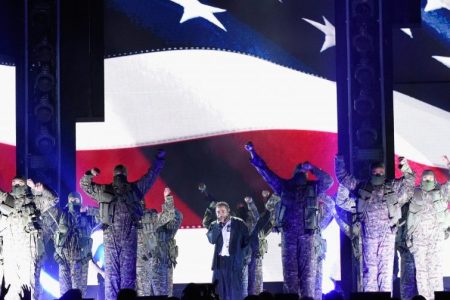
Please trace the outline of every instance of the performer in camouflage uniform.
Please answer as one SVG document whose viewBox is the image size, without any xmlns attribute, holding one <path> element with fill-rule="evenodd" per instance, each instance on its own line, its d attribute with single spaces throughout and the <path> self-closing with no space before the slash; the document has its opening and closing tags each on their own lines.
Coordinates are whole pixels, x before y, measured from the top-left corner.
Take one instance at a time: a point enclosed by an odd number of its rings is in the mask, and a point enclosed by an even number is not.
<svg viewBox="0 0 450 300">
<path fill-rule="evenodd" d="M 322 236 L 322 232 L 326 229 L 333 219 L 332 207 L 334 207 L 334 201 L 326 194 L 323 193 L 318 196 L 319 200 L 319 229 L 316 235 L 316 242 L 317 264 L 316 276 L 315 287 L 315 294 L 314 299 L 318 300 L 322 299 L 322 289 L 323 267 L 323 261 L 325 260 L 327 249 L 327 242 Z"/>
<path fill-rule="evenodd" d="M 350 197 L 345 199 L 337 198 L 336 204 L 346 210 L 357 214 L 362 227 L 363 283 L 363 291 L 392 291 L 392 281 L 396 231 L 401 215 L 401 206 L 406 203 L 411 195 L 411 188 L 414 184 L 415 176 L 404 157 L 400 162 L 400 167 L 404 175 L 401 179 L 385 180 L 385 167 L 382 163 L 373 164 L 371 168 L 371 180 L 361 181 L 346 172 L 343 157 L 336 156 L 336 174 L 342 189 L 346 188 L 352 193 L 356 194 L 357 198 Z M 344 200 L 343 203 L 337 200 Z"/>
<path fill-rule="evenodd" d="M 400 294 L 402 300 L 411 300 L 414 296 L 418 295 L 416 279 L 416 275 L 414 259 L 413 255 L 408 247 L 406 243 L 407 233 L 406 219 L 407 219 L 409 208 L 409 202 L 402 206 L 402 218 L 397 232 L 395 241 L 396 249 L 400 255 Z"/>
<path fill-rule="evenodd" d="M 95 227 L 98 210 L 93 208 L 82 208 L 82 197 L 78 192 L 73 192 L 68 195 L 68 202 L 66 207 L 60 211 L 59 215 L 56 217 L 57 227 L 54 237 L 55 251 L 54 256 L 55 260 L 59 265 L 59 278 L 60 290 L 61 296 L 71 289 L 77 289 L 81 290 L 83 297 L 86 293 L 87 287 L 87 279 L 89 262 L 92 257 L 92 247 L 91 230 Z"/>
<path fill-rule="evenodd" d="M 9 194 L 0 190 L 0 211 L 2 215 L 0 228 L 2 228 L 3 246 L 4 269 L 6 285 L 11 284 L 10 290 L 4 299 L 17 299 L 19 294 L 22 290 L 22 285 L 27 285 L 31 287 L 32 298 L 38 300 L 40 291 L 39 276 L 41 268 L 41 260 L 44 254 L 44 247 L 42 237 L 42 228 L 39 217 L 42 212 L 57 204 L 58 200 L 57 196 L 52 192 L 44 187 L 41 183 L 35 183 L 30 179 L 26 180 L 22 177 L 18 176 L 12 180 L 12 190 Z M 27 184 L 31 190 L 31 194 L 27 194 Z"/>
<path fill-rule="evenodd" d="M 155 231 L 154 226 L 156 225 L 158 218 L 158 213 L 156 209 L 144 209 L 144 213 L 141 219 L 141 223 L 138 229 L 137 263 L 136 268 L 136 289 L 138 296 L 150 296 L 152 291 L 151 284 L 151 254 L 152 248 L 154 248 L 156 244 L 155 237 Z"/>
<path fill-rule="evenodd" d="M 427 170 L 422 173 L 420 185 L 414 189 L 414 193 L 409 205 L 407 224 L 406 243 L 414 258 L 416 270 L 416 275 L 417 289 L 419 294 L 430 300 L 434 300 L 434 291 L 443 291 L 443 274 L 442 265 L 440 260 L 443 256 L 443 244 L 445 233 L 448 227 L 447 221 L 448 215 L 448 203 L 450 200 L 450 180 L 441 185 L 436 180 L 434 172 L 430 170 Z M 443 159 L 450 170 L 450 161 L 445 155 Z"/>
<path fill-rule="evenodd" d="M 257 234 L 257 238 L 251 240 L 250 246 L 251 254 L 251 259 L 247 269 L 248 275 L 248 295 L 259 295 L 263 290 L 263 258 L 268 249 L 267 236 L 271 233 L 273 226 L 273 222 L 268 222 Z M 249 232 L 252 232 L 260 219 L 260 215 L 256 206 L 252 198 L 246 196 L 245 201 L 252 220 L 252 226 Z M 274 205 L 271 209 L 271 202 L 276 201 L 273 199 L 276 195 L 273 195 L 269 198 L 271 192 L 264 190 L 262 194 L 264 200 L 267 205 L 265 209 L 271 212 L 274 210 Z"/>
<path fill-rule="evenodd" d="M 174 206 L 173 196 L 170 195 L 170 189 L 166 187 L 164 191 L 165 202 L 163 203 L 161 214 L 159 212 L 154 234 L 156 243 L 154 248 L 153 246 L 150 251 L 151 273 L 151 286 L 152 288 L 151 295 L 167 295 L 172 296 L 173 292 L 173 270 L 177 264 L 178 250 L 175 239 L 175 235 L 181 225 L 183 217 L 182 213 Z"/>
<path fill-rule="evenodd" d="M 295 168 L 294 173 L 291 179 L 283 179 L 270 170 L 262 159 L 256 152 L 251 142 L 246 144 L 245 149 L 251 154 L 251 162 L 263 178 L 269 185 L 275 193 L 281 197 L 280 212 L 283 211 L 282 215 L 278 214 L 278 218 L 281 222 L 282 242 L 282 257 L 284 284 L 284 290 L 288 293 L 294 293 L 304 296 L 314 297 L 315 293 L 315 287 L 317 266 L 316 239 L 316 235 L 320 229 L 318 213 L 319 208 L 318 199 L 318 195 L 329 189 L 333 183 L 332 177 L 323 171 L 308 162 L 301 163 Z M 318 181 L 307 180 L 307 174 L 310 170 L 318 179 Z"/>
<path fill-rule="evenodd" d="M 361 292 L 363 291 L 362 284 L 362 279 L 363 277 L 362 272 L 363 268 L 362 249 L 361 224 L 358 217 L 356 213 L 352 213 L 345 211 L 344 212 L 341 208 L 341 212 L 347 214 L 342 216 L 336 210 L 334 202 L 332 208 L 332 213 L 341 231 L 350 239 L 352 246 L 352 265 L 353 271 L 356 276 L 356 291 Z M 338 191 L 336 197 L 336 203 L 344 203 L 350 201 L 356 201 L 355 199 L 349 200 L 350 195 L 348 189 L 341 185 L 339 185 Z"/>
<path fill-rule="evenodd" d="M 80 186 L 85 192 L 99 203 L 100 214 L 100 218 L 104 226 L 105 264 L 106 268 L 105 289 L 105 296 L 107 300 L 116 300 L 120 289 L 128 288 L 135 289 L 136 281 L 137 230 L 137 226 L 143 214 L 142 200 L 147 192 L 156 180 L 158 175 L 163 167 L 165 152 L 160 150 L 157 155 L 152 168 L 142 178 L 135 182 L 128 182 L 127 177 L 127 170 L 123 165 L 119 165 L 114 168 L 114 179 L 112 184 L 98 184 L 93 182 L 93 177 L 100 173 L 97 168 L 86 172 L 80 181 Z"/>
</svg>

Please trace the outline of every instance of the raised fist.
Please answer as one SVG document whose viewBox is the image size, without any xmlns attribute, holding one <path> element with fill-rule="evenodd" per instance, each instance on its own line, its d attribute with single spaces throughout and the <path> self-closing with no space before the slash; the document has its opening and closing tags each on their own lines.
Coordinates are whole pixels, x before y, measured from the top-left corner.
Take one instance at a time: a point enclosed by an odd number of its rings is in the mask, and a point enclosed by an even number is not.
<svg viewBox="0 0 450 300">
<path fill-rule="evenodd" d="M 166 151 L 163 149 L 158 149 L 156 156 L 157 159 L 164 159 L 166 155 Z"/>
<path fill-rule="evenodd" d="M 398 162 L 400 166 L 401 166 L 407 163 L 407 159 L 405 157 L 401 156 L 399 157 L 398 158 Z"/>
<path fill-rule="evenodd" d="M 98 168 L 94 167 L 94 168 L 90 170 L 91 174 L 94 176 L 96 176 L 100 174 L 100 170 Z"/>
<path fill-rule="evenodd" d="M 26 183 L 28 187 L 30 187 L 33 191 L 36 187 L 36 186 L 33 180 L 31 179 L 27 179 Z"/>
<path fill-rule="evenodd" d="M 244 198 L 244 201 L 248 204 L 252 202 L 254 200 L 250 197 L 248 196 Z"/>
<path fill-rule="evenodd" d="M 35 191 L 39 192 L 43 192 L 44 188 L 43 184 L 41 183 L 36 183 L 34 189 Z"/>
<path fill-rule="evenodd" d="M 270 192 L 267 190 L 263 190 L 262 192 L 262 196 L 265 200 L 266 199 L 270 196 Z"/>
<path fill-rule="evenodd" d="M 254 149 L 254 145 L 253 147 L 252 141 L 251 143 L 250 141 L 246 143 L 244 147 L 247 151 L 252 152 Z"/>
<path fill-rule="evenodd" d="M 302 163 L 302 168 L 304 171 L 308 171 L 312 169 L 312 165 L 309 161 L 305 161 L 307 162 Z"/>
<path fill-rule="evenodd" d="M 200 183 L 198 186 L 199 191 L 201 192 L 205 192 L 206 190 L 206 184 L 204 183 Z"/>
<path fill-rule="evenodd" d="M 165 187 L 164 192 L 164 197 L 166 197 L 170 195 L 171 191 L 169 187 Z"/>
</svg>

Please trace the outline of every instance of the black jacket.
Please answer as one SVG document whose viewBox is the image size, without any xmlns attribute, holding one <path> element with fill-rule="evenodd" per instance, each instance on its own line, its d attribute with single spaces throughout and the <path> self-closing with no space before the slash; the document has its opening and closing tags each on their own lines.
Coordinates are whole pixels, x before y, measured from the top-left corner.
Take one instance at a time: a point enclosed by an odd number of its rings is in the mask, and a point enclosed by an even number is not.
<svg viewBox="0 0 450 300">
<path fill-rule="evenodd" d="M 231 217 L 230 241 L 229 248 L 230 259 L 232 260 L 233 268 L 235 270 L 241 270 L 244 266 L 244 259 L 248 253 L 249 249 L 249 232 L 247 227 L 245 223 L 240 219 L 235 217 Z M 210 243 L 215 245 L 212 267 L 213 270 L 217 268 L 218 257 L 223 245 L 222 230 L 220 225 L 217 221 L 213 221 L 209 227 L 207 235 L 208 239 Z"/>
</svg>

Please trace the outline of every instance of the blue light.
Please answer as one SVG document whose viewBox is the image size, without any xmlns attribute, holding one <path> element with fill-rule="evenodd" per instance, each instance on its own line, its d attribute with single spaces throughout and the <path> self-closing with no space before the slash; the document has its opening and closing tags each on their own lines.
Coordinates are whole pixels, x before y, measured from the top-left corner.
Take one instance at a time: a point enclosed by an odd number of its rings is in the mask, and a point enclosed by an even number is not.
<svg viewBox="0 0 450 300">
<path fill-rule="evenodd" d="M 43 289 L 53 297 L 55 298 L 59 298 L 60 294 L 59 281 L 53 278 L 47 273 L 43 270 L 41 270 L 40 275 L 40 283 Z"/>
</svg>

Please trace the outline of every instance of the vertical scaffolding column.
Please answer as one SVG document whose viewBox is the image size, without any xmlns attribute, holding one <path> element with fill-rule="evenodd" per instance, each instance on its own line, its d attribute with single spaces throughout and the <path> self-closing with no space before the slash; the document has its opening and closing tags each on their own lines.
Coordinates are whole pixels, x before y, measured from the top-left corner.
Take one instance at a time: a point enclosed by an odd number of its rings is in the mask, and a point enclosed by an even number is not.
<svg viewBox="0 0 450 300">
<path fill-rule="evenodd" d="M 61 128 L 59 82 L 59 24 L 58 2 L 54 0 L 24 0 L 20 6 L 20 31 L 21 37 L 18 51 L 17 68 L 17 108 L 16 112 L 17 120 L 17 171 L 27 177 L 45 184 L 59 192 L 61 183 L 61 143 L 60 136 Z"/>
<path fill-rule="evenodd" d="M 369 174 L 370 164 L 376 161 L 383 161 L 386 165 L 386 176 L 391 179 L 394 175 L 394 148 L 392 63 L 391 58 L 392 46 L 391 0 L 336 0 L 335 5 L 336 24 L 338 115 L 338 146 L 340 154 L 344 155 L 348 171 L 358 178 L 367 178 Z M 342 237 L 342 259 L 341 266 L 343 287 L 345 291 L 356 291 L 356 274 L 347 271 L 352 269 L 351 246 L 350 242 L 346 237 Z"/>
</svg>

